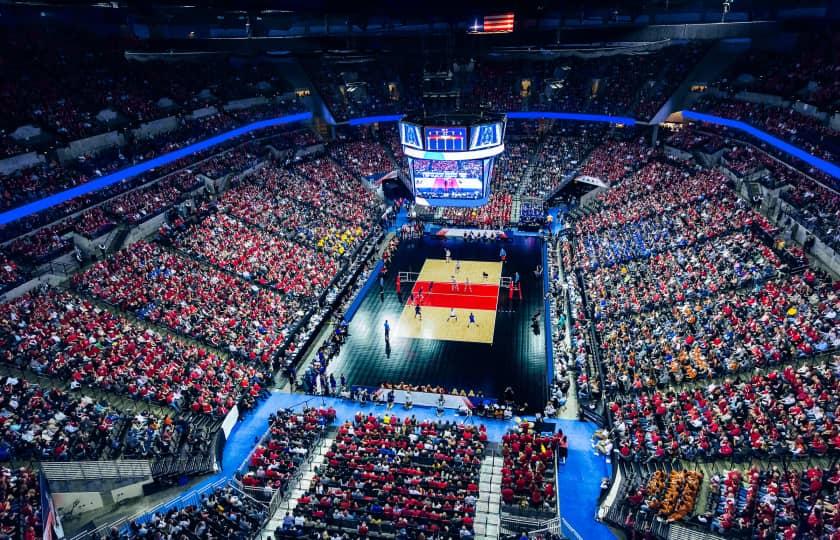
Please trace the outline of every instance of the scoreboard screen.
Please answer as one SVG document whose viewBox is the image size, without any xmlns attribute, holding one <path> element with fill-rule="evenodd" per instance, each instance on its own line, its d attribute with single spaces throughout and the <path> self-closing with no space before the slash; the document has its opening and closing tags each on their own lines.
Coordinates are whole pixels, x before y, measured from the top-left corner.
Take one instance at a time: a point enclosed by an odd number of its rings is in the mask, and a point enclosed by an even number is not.
<svg viewBox="0 0 840 540">
<path fill-rule="evenodd" d="M 483 112 L 477 113 L 454 111 L 456 112 L 427 115 L 423 112 L 404 116 L 398 124 L 402 150 L 408 163 L 406 184 L 413 193 L 415 202 L 422 206 L 431 206 L 473 208 L 486 204 L 490 196 L 495 158 L 504 152 L 504 141 L 506 118 L 504 114 Z"/>
<path fill-rule="evenodd" d="M 472 127 L 472 135 L 470 147 L 471 150 L 476 150 L 496 146 L 502 143 L 502 123 L 493 123 L 491 124 L 485 124 Z"/>
<path fill-rule="evenodd" d="M 484 197 L 484 166 L 482 160 L 471 160 L 449 161 L 418 159 L 410 159 L 411 163 L 415 189 L 415 196 L 431 201 L 437 201 L 437 205 L 444 201 L 475 201 Z"/>
<path fill-rule="evenodd" d="M 464 151 L 468 149 L 467 127 L 426 127 L 425 131 L 426 151 Z"/>
<path fill-rule="evenodd" d="M 421 139 L 420 127 L 416 125 L 408 123 L 400 123 L 401 143 L 405 146 L 421 150 L 423 149 Z"/>
</svg>

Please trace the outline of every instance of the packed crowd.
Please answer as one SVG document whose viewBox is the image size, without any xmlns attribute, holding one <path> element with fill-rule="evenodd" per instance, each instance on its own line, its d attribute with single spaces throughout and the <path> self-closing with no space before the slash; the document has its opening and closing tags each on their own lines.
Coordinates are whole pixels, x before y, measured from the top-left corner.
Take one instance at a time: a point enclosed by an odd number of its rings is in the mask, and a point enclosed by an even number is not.
<svg viewBox="0 0 840 540">
<path fill-rule="evenodd" d="M 629 315 L 619 319 L 598 321 L 595 328 L 601 336 L 601 353 L 606 366 L 606 385 L 609 392 L 628 391 L 670 382 L 711 378 L 809 357 L 833 349 L 840 345 L 834 313 L 839 306 L 836 295 L 829 286 L 812 275 L 811 282 L 799 277 L 775 279 L 740 290 L 731 290 L 703 298 L 682 302 L 656 312 Z"/>
<path fill-rule="evenodd" d="M 730 536 L 750 536 L 754 538 L 831 538 L 840 527 L 840 516 L 837 509 L 840 472 L 837 468 L 808 467 L 800 471 L 796 469 L 760 468 L 755 466 L 745 470 L 734 469 L 721 472 L 712 477 L 710 484 L 709 510 L 698 517 L 699 522 L 705 524 L 712 532 Z"/>
<path fill-rule="evenodd" d="M 534 160 L 534 168 L 529 182 L 522 186 L 521 195 L 528 197 L 545 198 L 552 194 L 560 185 L 563 180 L 583 164 L 588 154 L 602 138 L 603 134 L 600 129 L 589 126 L 575 126 L 571 128 L 565 125 L 557 125 L 545 137 L 540 147 L 539 153 Z"/>
<path fill-rule="evenodd" d="M 579 398 L 607 395 L 612 429 L 598 434 L 594 447 L 632 463 L 669 464 L 675 460 L 696 461 L 816 458 L 837 452 L 840 436 L 834 424 L 837 365 L 816 358 L 840 346 L 840 329 L 835 321 L 840 299 L 830 278 L 818 269 L 790 275 L 790 263 L 801 267 L 802 253 L 774 237 L 779 230 L 735 195 L 721 172 L 700 169 L 691 162 L 677 163 L 655 155 L 595 199 L 573 224 L 574 236 L 560 245 L 562 267 L 577 270 L 566 285 L 575 319 L 570 323 L 572 348 L 566 353 L 577 365 Z M 633 510 L 626 519 L 657 517 L 664 523 L 691 519 L 703 479 L 692 471 L 662 469 L 625 493 L 621 502 Z M 715 532 L 741 533 L 754 526 L 768 537 L 793 538 L 807 518 L 774 518 L 775 500 L 762 515 L 737 512 L 729 501 L 721 501 L 717 508 L 698 518 Z M 751 147 L 732 147 L 726 154 L 726 165 L 741 175 L 757 172 L 791 185 L 785 200 L 795 201 L 804 182 L 784 164 Z M 832 526 L 818 511 L 813 521 Z"/>
<path fill-rule="evenodd" d="M 803 176 L 797 176 L 798 181 L 781 194 L 781 198 L 793 206 L 793 217 L 813 233 L 834 249 L 840 249 L 840 195 L 818 183 Z"/>
<path fill-rule="evenodd" d="M 235 540 L 250 540 L 258 538 L 263 527 L 269 518 L 265 506 L 230 486 L 226 486 L 201 495 L 201 500 L 196 504 L 191 504 L 181 507 L 175 507 L 154 514 L 147 520 L 130 522 L 123 531 L 113 527 L 102 540 L 154 540 L 168 538 L 223 538 Z"/>
<path fill-rule="evenodd" d="M 235 173 L 249 168 L 255 165 L 259 159 L 252 151 L 250 144 L 246 144 L 217 155 L 205 161 L 198 166 L 194 172 L 215 179 L 220 178 L 231 173 Z"/>
<path fill-rule="evenodd" d="M 556 507 L 556 488 L 555 484 L 558 453 L 563 460 L 568 449 L 567 439 L 561 430 L 551 436 L 540 434 L 533 431 L 530 424 L 522 422 L 517 429 L 502 436 L 502 452 L 503 460 L 501 488 L 501 496 L 503 504 L 526 507 L 553 512 Z"/>
<path fill-rule="evenodd" d="M 40 485 L 37 471 L 27 467 L 22 467 L 14 469 L 3 466 L 0 470 L 0 498 L 3 502 L 0 506 L 0 534 L 10 539 L 35 540 L 42 537 L 43 531 Z"/>
<path fill-rule="evenodd" d="M 642 258 L 648 258 L 656 254 L 691 246 L 697 246 L 713 238 L 730 234 L 736 230 L 748 228 L 753 225 L 772 228 L 765 218 L 747 209 L 746 204 L 732 194 L 718 199 L 700 199 L 681 208 L 673 214 L 661 213 L 641 217 L 610 227 L 585 231 L 578 229 L 576 261 L 566 261 L 569 268 L 579 267 L 593 270 L 600 267 L 610 267 Z"/>
<path fill-rule="evenodd" d="M 328 424 L 335 419 L 335 411 L 331 409 L 304 408 L 299 413 L 291 410 L 280 410 L 269 416 L 268 436 L 252 451 L 247 464 L 247 469 L 238 480 L 247 488 L 268 488 L 272 491 L 286 492 L 299 471 L 302 464 L 318 444 Z"/>
<path fill-rule="evenodd" d="M 679 391 L 637 390 L 610 403 L 609 408 L 615 423 L 613 433 L 618 454 L 625 459 L 640 461 L 680 458 L 691 460 L 733 459 L 738 461 L 783 456 L 794 458 L 825 455 L 838 449 L 840 433 L 833 419 L 837 406 L 838 365 L 832 364 L 775 369 L 766 374 L 725 380 L 721 383 Z"/>
<path fill-rule="evenodd" d="M 200 223 L 190 227 L 178 237 L 174 244 L 176 248 L 212 265 L 232 272 L 245 279 L 281 291 L 286 297 L 298 299 L 316 297 L 327 288 L 339 269 L 338 261 L 326 254 L 251 226 L 227 214 L 215 213 L 207 217 Z"/>
<path fill-rule="evenodd" d="M 502 229 L 508 225 L 511 217 L 513 196 L 508 193 L 492 193 L 487 203 L 482 206 L 471 208 L 445 207 L 441 209 L 441 218 L 447 223 L 454 225 L 466 226 L 484 229 Z"/>
<path fill-rule="evenodd" d="M 34 265 L 71 251 L 74 243 L 66 235 L 70 230 L 68 225 L 63 223 L 42 228 L 33 234 L 28 236 L 18 238 L 8 244 L 7 250 L 12 257 L 25 264 Z"/>
<path fill-rule="evenodd" d="M 325 466 L 314 479 L 310 488 L 298 500 L 294 515 L 304 517 L 305 524 L 300 526 L 293 523 L 278 533 L 291 537 L 306 532 L 342 533 L 342 528 L 353 528 L 361 538 L 373 532 L 391 533 L 400 538 L 425 538 L 472 537 L 478 491 L 479 471 L 487 436 L 483 426 L 417 420 L 412 417 L 399 418 L 389 415 L 378 418 L 357 413 L 354 419 L 346 422 L 339 427 L 337 438 L 327 452 Z"/>
<path fill-rule="evenodd" d="M 739 232 L 715 238 L 696 246 L 678 247 L 670 251 L 654 254 L 645 259 L 628 261 L 615 267 L 599 267 L 587 273 L 585 292 L 592 303 L 596 320 L 642 313 L 673 304 L 684 304 L 701 301 L 706 297 L 718 294 L 728 289 L 738 289 L 774 277 L 781 263 L 775 253 L 749 232 Z"/>
<path fill-rule="evenodd" d="M 267 166 L 249 176 L 222 195 L 220 207 L 238 219 L 278 236 L 317 248 L 330 254 L 340 256 L 353 251 L 363 239 L 369 224 L 365 217 L 372 215 L 371 204 L 342 204 L 343 213 L 327 211 L 330 204 L 338 202 L 338 194 L 323 190 L 321 200 L 311 198 L 305 202 L 292 196 L 291 185 L 299 180 L 296 176 L 286 171 Z M 280 195 L 281 191 L 288 195 Z"/>
<path fill-rule="evenodd" d="M 41 387 L 26 380 L 7 377 L 0 391 L 0 432 L 2 439 L 0 446 L 0 457 L 5 461 L 12 459 L 60 460 L 89 460 L 106 459 L 110 456 L 118 457 L 121 444 L 120 437 L 123 431 L 125 419 L 105 401 L 96 402 L 87 396 L 77 397 L 58 389 Z"/>
<path fill-rule="evenodd" d="M 271 171 L 267 174 L 292 174 L 286 179 L 278 182 L 278 194 L 323 210 L 326 213 L 333 213 L 345 220 L 357 225 L 365 226 L 371 218 L 371 214 L 377 206 L 376 198 L 369 190 L 363 189 L 351 173 L 326 156 L 320 156 L 296 164 L 288 173 Z"/>
<path fill-rule="evenodd" d="M 96 401 L 91 398 L 68 393 L 57 388 L 43 387 L 25 380 L 10 377 L 5 380 L 0 397 L 0 430 L 3 436 L 0 446 L 0 457 L 4 460 L 79 461 L 121 459 L 158 459 L 178 455 L 190 445 L 189 454 L 207 454 L 210 442 L 189 437 L 191 430 L 186 418 L 157 415 L 151 412 L 140 412 L 131 417 L 116 409 L 104 398 Z"/>
<path fill-rule="evenodd" d="M 4 291 L 13 287 L 23 281 L 25 276 L 14 261 L 9 258 L 0 251 L 0 291 Z"/>
<path fill-rule="evenodd" d="M 204 266 L 189 258 L 172 253 L 153 243 L 139 242 L 73 277 L 73 284 L 83 291 L 137 316 L 257 363 L 264 366 L 271 366 L 274 353 L 282 346 L 301 307 L 300 300 L 257 286 L 223 271 Z"/>
<path fill-rule="evenodd" d="M 832 129 L 823 121 L 788 108 L 760 104 L 732 99 L 725 100 L 708 98 L 697 104 L 699 109 L 714 115 L 743 121 L 798 146 L 811 154 L 835 163 L 840 153 L 840 134 Z"/>
<path fill-rule="evenodd" d="M 684 128 L 668 132 L 664 140 L 665 144 L 678 149 L 690 152 L 695 150 L 704 152 L 709 154 L 713 154 L 725 146 L 723 138 L 715 134 L 702 132 L 683 126 Z"/>
<path fill-rule="evenodd" d="M 396 167 L 389 157 L 384 147 L 376 141 L 363 139 L 337 143 L 330 147 L 330 155 L 346 168 L 360 178 L 374 178 L 393 171 Z"/>
<path fill-rule="evenodd" d="M 656 515 L 667 522 L 680 521 L 690 516 L 696 505 L 704 474 L 698 471 L 672 470 L 668 473 L 658 468 L 650 477 L 647 482 L 637 487 L 626 496 L 628 506 L 632 509 L 639 509 Z"/>
<path fill-rule="evenodd" d="M 41 375 L 69 381 L 73 387 L 91 387 L 196 413 L 223 416 L 236 404 L 242 409 L 248 409 L 260 395 L 266 380 L 267 369 L 227 360 L 194 345 L 189 345 L 174 338 L 148 330 L 71 293 L 52 290 L 29 293 L 11 302 L 0 305 L 0 333 L 3 345 L 2 363 L 32 370 Z"/>
<path fill-rule="evenodd" d="M 609 185 L 617 182 L 649 159 L 651 152 L 650 148 L 638 142 L 610 139 L 597 146 L 590 152 L 588 157 L 577 173 L 577 177 L 593 177 Z"/>
</svg>

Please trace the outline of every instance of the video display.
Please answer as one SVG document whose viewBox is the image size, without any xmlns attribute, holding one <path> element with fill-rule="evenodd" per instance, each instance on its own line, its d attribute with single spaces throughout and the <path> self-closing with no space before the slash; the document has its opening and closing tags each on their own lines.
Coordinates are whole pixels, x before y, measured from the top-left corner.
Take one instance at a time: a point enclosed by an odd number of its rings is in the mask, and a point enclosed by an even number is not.
<svg viewBox="0 0 840 540">
<path fill-rule="evenodd" d="M 472 138 L 470 146 L 471 151 L 499 145 L 502 139 L 502 123 L 495 123 L 493 124 L 485 124 L 476 126 L 472 128 Z"/>
<path fill-rule="evenodd" d="M 465 201 L 481 199 L 484 195 L 484 174 L 482 160 L 441 161 L 435 160 L 412 159 L 411 162 L 415 188 L 415 196 L 430 199 L 457 201 L 461 200 Z"/>
<path fill-rule="evenodd" d="M 421 129 L 419 126 L 412 124 L 400 122 L 399 124 L 401 133 L 401 141 L 403 145 L 417 149 L 422 150 L 422 140 Z"/>
<path fill-rule="evenodd" d="M 467 127 L 426 127 L 425 131 L 426 151 L 463 151 L 467 150 Z"/>
</svg>

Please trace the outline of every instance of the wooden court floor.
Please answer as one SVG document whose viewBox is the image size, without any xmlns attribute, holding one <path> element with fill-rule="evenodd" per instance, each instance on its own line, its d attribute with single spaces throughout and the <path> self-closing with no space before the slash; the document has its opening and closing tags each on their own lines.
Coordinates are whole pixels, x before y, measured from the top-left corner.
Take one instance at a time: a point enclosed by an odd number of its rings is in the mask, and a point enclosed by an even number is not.
<svg viewBox="0 0 840 540">
<path fill-rule="evenodd" d="M 416 339 L 434 339 L 450 341 L 460 341 L 493 344 L 500 283 L 502 275 L 502 262 L 464 260 L 426 259 L 416 281 L 411 284 L 411 292 L 403 309 L 395 329 L 395 336 Z M 474 323 L 470 323 L 470 315 L 474 318 Z"/>
</svg>

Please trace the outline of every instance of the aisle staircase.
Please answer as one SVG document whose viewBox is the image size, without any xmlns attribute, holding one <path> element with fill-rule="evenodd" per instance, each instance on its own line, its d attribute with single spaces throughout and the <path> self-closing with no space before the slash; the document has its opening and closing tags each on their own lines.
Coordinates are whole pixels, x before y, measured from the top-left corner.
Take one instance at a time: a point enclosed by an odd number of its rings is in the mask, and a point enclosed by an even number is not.
<svg viewBox="0 0 840 540">
<path fill-rule="evenodd" d="M 479 494 L 474 522 L 475 536 L 476 540 L 495 539 L 499 537 L 500 527 L 500 502 L 503 458 L 500 453 L 489 451 L 481 466 L 479 485 Z"/>
<path fill-rule="evenodd" d="M 297 505 L 299 499 L 311 486 L 317 470 L 325 462 L 327 453 L 335 440 L 336 432 L 333 431 L 324 437 L 319 445 L 315 450 L 311 460 L 307 464 L 295 486 L 291 490 L 285 500 L 281 502 L 265 526 L 261 534 L 261 538 L 273 538 L 273 534 L 276 529 L 282 525 L 286 512 L 292 512 Z"/>
<path fill-rule="evenodd" d="M 521 199 L 519 195 L 514 195 L 512 199 L 511 213 L 510 220 L 509 220 L 511 224 L 515 224 L 519 223 L 521 216 Z"/>
<path fill-rule="evenodd" d="M 548 137 L 541 136 L 536 147 L 532 152 L 529 161 L 521 178 L 515 196 L 521 196 L 524 192 L 526 187 L 530 185 L 531 178 L 545 144 L 546 138 Z"/>
</svg>

